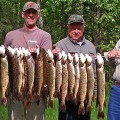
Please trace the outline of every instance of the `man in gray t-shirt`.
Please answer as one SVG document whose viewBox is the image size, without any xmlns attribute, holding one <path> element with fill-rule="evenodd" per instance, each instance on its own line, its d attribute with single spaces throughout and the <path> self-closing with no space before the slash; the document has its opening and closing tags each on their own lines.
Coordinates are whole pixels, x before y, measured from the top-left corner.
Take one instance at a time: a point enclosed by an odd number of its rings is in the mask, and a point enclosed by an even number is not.
<svg viewBox="0 0 120 120">
<path fill-rule="evenodd" d="M 24 20 L 24 24 L 23 28 L 18 29 L 13 31 L 8 32 L 5 38 L 5 40 L 4 44 L 7 48 L 9 46 L 13 48 L 16 47 L 23 47 L 29 49 L 30 52 L 36 52 L 36 47 L 39 47 L 37 46 L 44 48 L 45 50 L 52 49 L 52 45 L 51 36 L 50 34 L 46 32 L 41 29 L 39 29 L 36 25 L 36 23 L 39 17 L 39 8 L 37 4 L 33 2 L 27 2 L 24 6 L 23 8 L 22 17 Z M 38 105 L 33 102 L 32 101 L 31 108 L 27 110 L 23 107 L 23 104 L 19 101 L 14 101 L 14 104 L 10 104 L 10 101 L 8 97 L 8 114 L 9 120 L 26 120 L 24 119 L 31 120 L 44 120 L 45 105 L 43 100 L 42 98 L 39 105 Z"/>
</svg>

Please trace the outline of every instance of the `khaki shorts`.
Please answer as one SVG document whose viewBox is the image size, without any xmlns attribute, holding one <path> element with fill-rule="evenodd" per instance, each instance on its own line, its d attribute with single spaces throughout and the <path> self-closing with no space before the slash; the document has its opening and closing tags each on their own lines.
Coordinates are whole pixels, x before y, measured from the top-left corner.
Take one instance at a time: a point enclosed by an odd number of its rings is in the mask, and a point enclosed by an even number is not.
<svg viewBox="0 0 120 120">
<path fill-rule="evenodd" d="M 29 109 L 25 109 L 23 106 L 22 102 L 20 101 L 14 100 L 14 103 L 10 104 L 10 100 L 8 97 L 8 120 L 44 120 L 45 106 L 44 101 L 42 98 L 41 100 L 39 105 L 38 105 L 33 101 L 31 105 L 31 108 Z"/>
</svg>

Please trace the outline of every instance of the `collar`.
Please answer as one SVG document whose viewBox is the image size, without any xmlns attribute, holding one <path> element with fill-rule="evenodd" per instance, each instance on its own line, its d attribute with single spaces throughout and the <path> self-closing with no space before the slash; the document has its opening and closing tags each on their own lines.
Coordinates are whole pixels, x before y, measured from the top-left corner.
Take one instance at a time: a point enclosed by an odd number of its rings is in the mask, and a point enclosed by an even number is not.
<svg viewBox="0 0 120 120">
<path fill-rule="evenodd" d="M 83 35 L 82 39 L 78 42 L 72 39 L 71 37 L 67 36 L 70 41 L 74 44 L 79 44 L 79 42 L 82 42 L 81 46 L 82 45 L 85 44 L 86 40 L 84 36 Z"/>
<path fill-rule="evenodd" d="M 22 28 L 24 31 L 30 32 L 28 31 L 34 31 L 39 27 L 36 26 L 32 29 L 30 29 L 25 26 Z"/>
</svg>

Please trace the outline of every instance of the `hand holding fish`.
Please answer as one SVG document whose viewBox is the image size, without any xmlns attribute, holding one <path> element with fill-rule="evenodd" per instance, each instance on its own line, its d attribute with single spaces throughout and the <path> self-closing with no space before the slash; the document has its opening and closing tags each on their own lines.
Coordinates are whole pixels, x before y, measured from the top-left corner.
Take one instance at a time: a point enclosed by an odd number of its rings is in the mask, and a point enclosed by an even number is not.
<svg viewBox="0 0 120 120">
<path fill-rule="evenodd" d="M 60 48 L 57 48 L 55 44 L 54 43 L 52 53 L 55 54 L 59 53 L 60 52 Z"/>
<path fill-rule="evenodd" d="M 108 59 L 110 60 L 120 57 L 120 52 L 118 50 L 114 49 L 112 50 L 108 53 Z"/>
</svg>

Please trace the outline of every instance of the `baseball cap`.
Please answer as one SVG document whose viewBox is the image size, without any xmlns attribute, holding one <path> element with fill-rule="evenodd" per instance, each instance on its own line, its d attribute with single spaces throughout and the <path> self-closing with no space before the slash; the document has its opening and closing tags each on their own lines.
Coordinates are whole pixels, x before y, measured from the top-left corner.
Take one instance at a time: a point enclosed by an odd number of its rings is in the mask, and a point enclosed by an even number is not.
<svg viewBox="0 0 120 120">
<path fill-rule="evenodd" d="M 23 8 L 23 11 L 25 11 L 29 9 L 33 9 L 37 11 L 38 13 L 39 11 L 39 6 L 34 2 L 29 2 L 25 3 L 25 4 Z"/>
<path fill-rule="evenodd" d="M 68 20 L 68 24 L 75 23 L 77 22 L 85 24 L 85 23 L 84 19 L 82 15 L 74 14 L 70 16 Z"/>
</svg>

